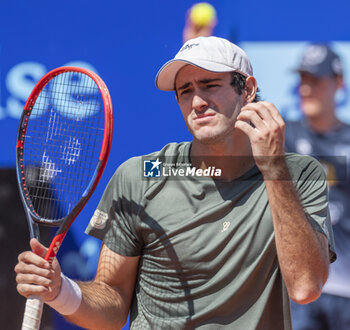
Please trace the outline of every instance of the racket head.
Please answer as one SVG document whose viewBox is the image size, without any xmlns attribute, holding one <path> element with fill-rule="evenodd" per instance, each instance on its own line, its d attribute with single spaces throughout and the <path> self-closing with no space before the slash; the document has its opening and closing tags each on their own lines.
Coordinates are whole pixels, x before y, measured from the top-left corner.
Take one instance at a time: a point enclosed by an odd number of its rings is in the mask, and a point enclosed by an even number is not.
<svg viewBox="0 0 350 330">
<path fill-rule="evenodd" d="M 59 227 L 64 222 L 68 227 L 78 214 L 89 198 L 100 180 L 107 161 L 111 145 L 113 129 L 113 115 L 111 98 L 106 85 L 99 76 L 90 70 L 74 67 L 60 67 L 49 72 L 39 80 L 30 95 L 24 107 L 19 126 L 16 149 L 16 168 L 20 194 L 28 216 L 36 222 Z"/>
</svg>

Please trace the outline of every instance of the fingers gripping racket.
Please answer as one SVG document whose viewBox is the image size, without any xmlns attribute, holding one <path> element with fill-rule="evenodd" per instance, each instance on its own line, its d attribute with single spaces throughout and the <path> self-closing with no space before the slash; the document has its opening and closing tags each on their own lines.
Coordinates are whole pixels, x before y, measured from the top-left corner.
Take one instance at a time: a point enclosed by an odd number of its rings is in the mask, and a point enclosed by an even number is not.
<svg viewBox="0 0 350 330">
<path fill-rule="evenodd" d="M 113 119 L 111 99 L 107 87 L 98 75 L 86 69 L 71 67 L 60 67 L 46 74 L 35 86 L 26 103 L 20 121 L 16 149 L 16 166 L 20 195 L 26 212 L 31 238 L 39 238 L 39 224 L 59 227 L 44 258 L 52 263 L 69 228 L 92 194 L 101 177 L 107 161 L 111 145 L 113 125 Z M 41 298 L 32 296 L 27 299 L 22 329 L 39 329 L 43 303 Z"/>
</svg>

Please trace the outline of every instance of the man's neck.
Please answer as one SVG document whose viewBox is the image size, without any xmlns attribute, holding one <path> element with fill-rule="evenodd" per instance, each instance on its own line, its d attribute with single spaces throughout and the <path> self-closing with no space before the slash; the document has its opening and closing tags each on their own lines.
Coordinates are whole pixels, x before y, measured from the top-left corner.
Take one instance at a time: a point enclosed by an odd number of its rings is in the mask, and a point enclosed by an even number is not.
<svg viewBox="0 0 350 330">
<path fill-rule="evenodd" d="M 323 114 L 319 116 L 310 117 L 306 117 L 307 122 L 309 126 L 310 126 L 312 130 L 318 133 L 327 133 L 332 131 L 342 125 L 342 122 L 337 118 L 333 112 L 328 112 L 328 114 L 327 115 Z"/>
<path fill-rule="evenodd" d="M 205 169 L 209 167 L 214 167 L 217 169 L 221 169 L 222 173 L 221 180 L 231 181 L 241 176 L 254 166 L 255 163 L 253 158 L 249 140 L 245 135 L 229 141 L 230 142 L 220 141 L 217 143 L 212 143 L 204 144 L 195 139 L 193 140 L 190 154 L 192 165 L 197 168 Z"/>
</svg>

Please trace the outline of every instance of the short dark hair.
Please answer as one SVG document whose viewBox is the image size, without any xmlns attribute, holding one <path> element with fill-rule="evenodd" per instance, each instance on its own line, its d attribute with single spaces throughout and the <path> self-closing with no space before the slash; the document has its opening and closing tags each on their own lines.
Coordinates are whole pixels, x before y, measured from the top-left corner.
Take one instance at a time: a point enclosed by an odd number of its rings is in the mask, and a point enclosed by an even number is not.
<svg viewBox="0 0 350 330">
<path fill-rule="evenodd" d="M 246 87 L 246 77 L 240 73 L 238 72 L 231 72 L 231 85 L 235 90 L 238 95 L 241 95 L 244 90 Z M 257 102 L 261 100 L 261 98 L 259 94 L 258 94 L 260 91 L 258 87 L 256 95 L 253 101 L 253 102 Z"/>
</svg>

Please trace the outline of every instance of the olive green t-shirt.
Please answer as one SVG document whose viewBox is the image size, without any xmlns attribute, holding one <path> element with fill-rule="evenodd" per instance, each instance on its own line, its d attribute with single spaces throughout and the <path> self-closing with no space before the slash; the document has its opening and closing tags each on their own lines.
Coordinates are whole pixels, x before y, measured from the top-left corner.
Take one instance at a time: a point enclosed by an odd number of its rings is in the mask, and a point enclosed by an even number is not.
<svg viewBox="0 0 350 330">
<path fill-rule="evenodd" d="M 289 298 L 280 272 L 275 245 L 273 226 L 265 185 L 261 174 L 256 166 L 234 181 L 228 182 L 193 175 L 172 177 L 163 172 L 147 178 L 150 168 L 146 171 L 145 160 L 162 160 L 172 164 L 176 167 L 180 164 L 189 162 L 190 142 L 168 144 L 160 151 L 144 157 L 136 157 L 128 160 L 118 168 L 109 183 L 87 229 L 87 233 L 100 239 L 112 250 L 123 256 L 140 256 L 139 266 L 130 317 L 130 329 L 217 329 L 221 328 L 242 330 L 265 329 L 274 330 L 291 329 Z M 288 154 L 286 158 L 301 201 L 309 220 L 315 229 L 325 234 L 328 238 L 332 258 L 335 257 L 332 232 L 329 220 L 327 202 L 327 188 L 322 167 L 312 157 Z"/>
</svg>

